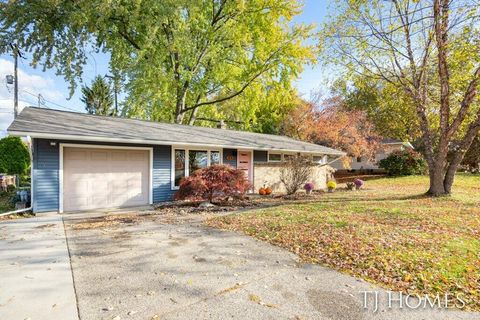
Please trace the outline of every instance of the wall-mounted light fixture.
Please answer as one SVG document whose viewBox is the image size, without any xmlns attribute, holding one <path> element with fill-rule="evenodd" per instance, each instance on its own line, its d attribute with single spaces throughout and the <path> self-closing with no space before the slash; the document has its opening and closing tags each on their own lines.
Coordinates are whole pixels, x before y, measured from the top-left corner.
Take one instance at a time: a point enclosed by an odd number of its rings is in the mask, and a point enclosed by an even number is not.
<svg viewBox="0 0 480 320">
<path fill-rule="evenodd" d="M 51 147 L 56 146 L 57 142 L 55 141 L 50 141 L 50 146 L 53 146 Z"/>
</svg>

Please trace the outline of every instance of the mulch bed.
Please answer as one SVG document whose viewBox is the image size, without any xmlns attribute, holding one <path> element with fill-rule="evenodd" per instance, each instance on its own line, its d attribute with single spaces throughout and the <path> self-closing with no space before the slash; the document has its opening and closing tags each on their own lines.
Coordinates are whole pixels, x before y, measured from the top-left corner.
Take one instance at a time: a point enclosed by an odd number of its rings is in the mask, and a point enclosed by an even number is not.
<svg viewBox="0 0 480 320">
<path fill-rule="evenodd" d="M 297 193 L 293 195 L 271 195 L 267 196 L 253 195 L 248 195 L 243 199 L 219 198 L 212 201 L 213 206 L 204 206 L 205 201 L 179 201 L 163 202 L 156 205 L 154 210 L 159 214 L 177 214 L 182 215 L 191 214 L 218 213 L 242 210 L 260 208 L 295 202 L 306 202 L 318 200 L 323 196 L 324 192 L 322 191 L 315 191 L 308 195 L 305 193 Z"/>
</svg>

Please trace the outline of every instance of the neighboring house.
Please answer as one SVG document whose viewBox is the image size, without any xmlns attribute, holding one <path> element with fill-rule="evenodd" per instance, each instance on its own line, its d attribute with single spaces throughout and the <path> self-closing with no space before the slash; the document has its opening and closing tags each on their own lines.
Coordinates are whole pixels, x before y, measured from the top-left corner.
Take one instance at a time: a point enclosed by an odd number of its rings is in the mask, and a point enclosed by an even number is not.
<svg viewBox="0 0 480 320">
<path fill-rule="evenodd" d="M 316 167 L 316 175 L 313 179 L 318 188 L 324 188 L 330 168 L 326 162 L 341 157 L 346 153 L 319 145 L 298 141 L 287 137 L 247 132 L 172 124 L 130 119 L 100 116 L 30 107 L 26 107 L 8 128 L 8 134 L 16 136 L 29 136 L 32 140 L 32 203 L 34 212 L 56 211 L 61 212 L 144 205 L 171 200 L 174 193 L 178 188 L 181 179 L 197 169 L 218 163 L 223 163 L 244 170 L 257 191 L 265 181 L 280 190 L 279 176 L 281 160 L 298 153 L 309 155 L 322 166 Z"/>
<path fill-rule="evenodd" d="M 383 139 L 380 143 L 380 145 L 377 151 L 374 159 L 370 159 L 367 157 L 351 157 L 350 162 L 350 168 L 346 168 L 342 160 L 339 160 L 332 162 L 331 166 L 338 170 L 350 170 L 361 171 L 365 170 L 370 171 L 380 171 L 379 164 L 380 160 L 384 159 L 394 151 L 403 150 L 407 148 L 414 149 L 412 145 L 408 142 L 404 142 L 400 140 L 392 139 Z"/>
<path fill-rule="evenodd" d="M 6 191 L 8 186 L 11 185 L 15 186 L 15 176 L 12 175 L 0 174 L 0 191 Z"/>
</svg>

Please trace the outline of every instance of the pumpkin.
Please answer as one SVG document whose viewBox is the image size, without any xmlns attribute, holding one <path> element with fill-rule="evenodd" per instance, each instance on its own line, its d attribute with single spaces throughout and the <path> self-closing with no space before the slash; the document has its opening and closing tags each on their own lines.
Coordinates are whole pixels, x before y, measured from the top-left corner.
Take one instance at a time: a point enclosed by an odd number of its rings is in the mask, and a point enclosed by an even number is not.
<svg viewBox="0 0 480 320">
<path fill-rule="evenodd" d="M 265 188 L 265 193 L 266 195 L 270 195 L 272 193 L 272 189 L 270 187 L 266 187 L 268 188 Z"/>
<path fill-rule="evenodd" d="M 261 195 L 265 195 L 266 193 L 266 189 L 264 188 L 260 188 L 259 191 L 260 196 Z"/>
</svg>

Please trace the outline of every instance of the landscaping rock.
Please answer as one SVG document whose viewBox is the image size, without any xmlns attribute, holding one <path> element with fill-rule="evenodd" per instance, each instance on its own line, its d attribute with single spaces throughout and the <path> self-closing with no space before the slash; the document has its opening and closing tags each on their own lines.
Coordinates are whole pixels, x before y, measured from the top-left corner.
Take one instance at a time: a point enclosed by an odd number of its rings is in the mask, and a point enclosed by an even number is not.
<svg viewBox="0 0 480 320">
<path fill-rule="evenodd" d="M 204 208 L 215 207 L 215 205 L 207 201 L 201 203 L 200 202 L 199 207 Z"/>
</svg>

